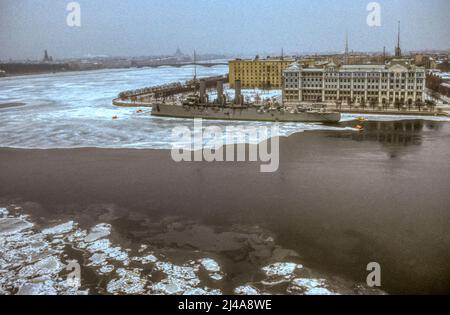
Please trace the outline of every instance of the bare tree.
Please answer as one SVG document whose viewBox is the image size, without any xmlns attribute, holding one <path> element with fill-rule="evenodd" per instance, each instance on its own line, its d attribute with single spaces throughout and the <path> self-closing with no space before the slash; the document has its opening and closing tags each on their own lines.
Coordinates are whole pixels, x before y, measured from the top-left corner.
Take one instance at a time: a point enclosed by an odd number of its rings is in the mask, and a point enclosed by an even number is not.
<svg viewBox="0 0 450 315">
<path fill-rule="evenodd" d="M 400 111 L 401 103 L 399 99 L 396 99 L 394 103 L 394 106 L 398 109 L 396 110 Z"/>
<path fill-rule="evenodd" d="M 430 111 L 434 111 L 434 110 L 436 106 L 436 102 L 433 100 L 426 100 L 425 103 L 427 106 L 428 107 L 430 108 Z"/>
<path fill-rule="evenodd" d="M 347 100 L 347 103 L 349 107 L 349 109 L 353 109 L 352 108 L 354 101 L 353 99 L 349 97 Z"/>
<path fill-rule="evenodd" d="M 420 112 L 423 105 L 422 101 L 419 99 L 418 98 L 415 102 L 415 106 L 417 107 Z"/>
<path fill-rule="evenodd" d="M 360 104 L 361 108 L 365 109 L 366 105 L 366 101 L 365 98 L 362 98 L 360 102 Z"/>
</svg>

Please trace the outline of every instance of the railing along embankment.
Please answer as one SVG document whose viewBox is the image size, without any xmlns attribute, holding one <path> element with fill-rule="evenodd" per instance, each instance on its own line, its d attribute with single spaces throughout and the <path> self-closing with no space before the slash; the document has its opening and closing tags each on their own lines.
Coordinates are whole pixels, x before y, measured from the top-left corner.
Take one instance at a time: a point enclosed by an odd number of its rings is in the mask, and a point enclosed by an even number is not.
<svg viewBox="0 0 450 315">
<path fill-rule="evenodd" d="M 199 80 L 194 79 L 183 83 L 179 82 L 151 87 L 121 92 L 116 99 L 113 100 L 113 105 L 125 107 L 135 107 L 139 106 L 146 107 L 151 107 L 151 102 L 180 94 L 194 92 L 199 88 Z M 223 76 L 217 76 L 204 78 L 207 88 L 212 88 L 216 87 L 217 81 L 228 82 L 228 75 Z"/>
</svg>

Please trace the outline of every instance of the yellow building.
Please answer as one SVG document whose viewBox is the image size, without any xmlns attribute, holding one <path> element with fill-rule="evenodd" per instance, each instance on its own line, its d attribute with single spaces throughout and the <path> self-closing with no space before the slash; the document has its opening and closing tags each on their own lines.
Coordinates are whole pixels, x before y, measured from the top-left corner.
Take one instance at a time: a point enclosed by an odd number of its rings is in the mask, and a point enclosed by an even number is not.
<svg viewBox="0 0 450 315">
<path fill-rule="evenodd" d="M 229 62 L 229 77 L 230 87 L 234 89 L 234 84 L 237 79 L 241 81 L 242 88 L 282 88 L 282 72 L 296 60 L 289 58 L 285 58 L 261 59 L 257 58 L 255 59 L 237 59 Z"/>
</svg>

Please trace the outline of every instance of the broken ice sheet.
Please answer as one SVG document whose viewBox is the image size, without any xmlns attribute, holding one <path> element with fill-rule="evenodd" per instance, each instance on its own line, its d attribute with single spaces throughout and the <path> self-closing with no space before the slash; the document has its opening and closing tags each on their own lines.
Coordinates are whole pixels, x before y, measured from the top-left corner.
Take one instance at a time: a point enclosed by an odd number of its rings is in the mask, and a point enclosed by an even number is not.
<svg viewBox="0 0 450 315">
<path fill-rule="evenodd" d="M 297 293 L 307 295 L 333 295 L 337 294 L 328 289 L 326 283 L 325 279 L 301 278 L 295 278 L 291 283 L 288 289 L 288 293 Z"/>
<path fill-rule="evenodd" d="M 145 285 L 147 281 L 143 278 L 142 278 L 140 273 L 138 269 L 128 270 L 123 268 L 119 268 L 116 272 L 119 276 L 119 278 L 114 279 L 109 282 L 107 286 L 107 291 L 112 294 L 118 294 L 122 293 L 127 294 L 141 294 L 145 292 Z"/>
<path fill-rule="evenodd" d="M 295 277 L 295 273 L 297 269 L 302 269 L 303 267 L 302 265 L 290 262 L 281 262 L 279 263 L 275 263 L 262 268 L 262 270 L 268 278 L 262 282 L 262 284 L 271 286 L 274 285 L 289 281 Z"/>
<path fill-rule="evenodd" d="M 157 262 L 155 267 L 166 275 L 166 278 L 159 282 L 152 284 L 149 288 L 153 294 L 181 295 L 200 294 L 212 294 L 217 295 L 221 294 L 221 290 L 207 288 L 207 287 L 202 288 L 198 287 L 200 284 L 200 280 L 197 275 L 199 269 L 199 265 L 179 266 L 166 262 Z"/>
<path fill-rule="evenodd" d="M 99 252 L 103 252 L 110 248 L 111 244 L 111 242 L 107 239 L 101 239 L 103 240 L 99 240 L 95 241 L 92 243 L 87 247 L 87 250 L 92 253 Z"/>
<path fill-rule="evenodd" d="M 110 265 L 106 265 L 102 266 L 99 270 L 99 273 L 102 274 L 107 274 L 112 272 L 113 270 L 114 272 L 114 266 Z"/>
<path fill-rule="evenodd" d="M 132 260 L 135 261 L 139 261 L 144 265 L 157 262 L 158 260 L 158 258 L 152 254 L 149 254 L 149 255 L 142 257 L 133 257 Z"/>
<path fill-rule="evenodd" d="M 18 233 L 22 231 L 30 228 L 33 227 L 33 224 L 21 218 L 0 218 L 0 235 L 10 235 Z"/>
<path fill-rule="evenodd" d="M 176 265 L 166 260 L 164 252 L 148 250 L 149 244 L 141 245 L 134 250 L 125 249 L 115 244 L 108 238 L 112 229 L 109 224 L 100 223 L 88 230 L 78 229 L 78 223 L 71 221 L 45 229 L 41 232 L 33 227 L 32 221 L 23 215 L 10 215 L 6 218 L 0 218 L 0 294 L 11 294 L 19 292 L 21 294 L 87 294 L 91 288 L 87 288 L 83 291 L 68 286 L 60 276 L 66 260 L 71 254 L 65 250 L 75 249 L 83 255 L 80 263 L 87 262 L 97 276 L 104 280 L 99 287 L 92 288 L 96 292 L 108 292 L 112 294 L 216 294 L 222 294 L 221 289 L 215 288 L 225 277 L 219 262 L 207 255 L 204 250 L 200 260 L 198 256 L 181 265 Z M 265 276 L 262 281 L 244 284 L 232 290 L 236 294 L 259 295 L 273 292 L 295 294 L 334 294 L 326 280 L 302 278 L 306 273 L 301 271 L 302 265 L 291 262 L 283 262 L 287 254 L 275 255 L 271 261 L 277 262 L 266 266 L 258 266 Z M 130 261 L 140 262 L 141 269 L 133 269 L 134 265 L 129 266 Z M 214 288 L 205 287 L 202 280 L 213 283 Z M 354 292 L 365 292 L 360 287 Z M 211 281 L 204 279 L 202 275 L 207 275 Z M 224 232 L 219 235 L 231 235 Z M 232 247 L 240 244 L 232 243 Z M 3 209 L 0 213 L 5 214 Z M 232 232 L 234 238 L 236 233 Z"/>
<path fill-rule="evenodd" d="M 102 223 L 95 226 L 90 230 L 89 234 L 85 237 L 84 241 L 88 243 L 93 242 L 110 235 L 111 233 L 111 225 L 103 223 Z"/>
<path fill-rule="evenodd" d="M 105 264 L 106 264 L 107 255 L 103 253 L 94 253 L 89 259 L 90 262 L 88 266 L 101 266 Z"/>
<path fill-rule="evenodd" d="M 7 216 L 9 213 L 9 211 L 5 208 L 0 207 L 0 218 L 4 217 L 8 217 Z"/>
<path fill-rule="evenodd" d="M 265 272 L 266 276 L 288 276 L 294 273 L 297 268 L 300 269 L 304 267 L 300 264 L 285 262 L 283 263 L 275 263 L 267 266 L 261 269 Z"/>
<path fill-rule="evenodd" d="M 17 293 L 17 295 L 57 295 L 57 292 L 54 286 L 54 285 L 53 281 L 43 281 L 41 282 L 27 283 L 21 286 Z"/>
<path fill-rule="evenodd" d="M 220 267 L 218 263 L 214 260 L 209 258 L 206 258 L 199 260 L 200 263 L 207 271 L 212 272 L 220 272 Z"/>
<path fill-rule="evenodd" d="M 26 266 L 22 268 L 19 272 L 19 276 L 23 278 L 29 278 L 37 276 L 50 275 L 56 275 L 62 270 L 63 266 L 61 262 L 58 257 L 53 256 L 49 256 L 31 265 Z"/>
<path fill-rule="evenodd" d="M 224 275 L 221 271 L 220 265 L 214 260 L 210 258 L 203 258 L 205 259 L 200 259 L 199 262 L 204 269 L 209 273 L 209 277 L 213 280 L 214 280 L 218 281 L 223 279 Z"/>
<path fill-rule="evenodd" d="M 44 229 L 42 232 L 44 235 L 57 235 L 66 234 L 73 230 L 75 226 L 75 224 L 73 221 L 69 221 L 69 222 L 55 226 L 51 228 Z"/>
<path fill-rule="evenodd" d="M 235 288 L 234 293 L 238 295 L 258 295 L 260 294 L 258 290 L 252 286 L 250 285 L 246 285 L 242 286 Z"/>
</svg>

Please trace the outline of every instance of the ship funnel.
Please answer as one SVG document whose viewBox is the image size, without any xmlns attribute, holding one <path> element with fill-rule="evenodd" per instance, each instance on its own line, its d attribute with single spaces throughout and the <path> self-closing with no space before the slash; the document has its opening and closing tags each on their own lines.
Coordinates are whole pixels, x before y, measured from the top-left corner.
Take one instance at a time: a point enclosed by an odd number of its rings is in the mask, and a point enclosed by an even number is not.
<svg viewBox="0 0 450 315">
<path fill-rule="evenodd" d="M 201 104 L 205 104 L 206 102 L 206 81 L 202 79 L 201 81 L 200 79 L 200 102 Z"/>
<path fill-rule="evenodd" d="M 241 82 L 240 80 L 236 80 L 235 83 L 235 104 L 237 105 L 241 105 L 242 103 L 241 86 Z"/>
<path fill-rule="evenodd" d="M 217 81 L 217 100 L 219 104 L 219 105 L 223 105 L 224 103 L 223 84 L 223 82 L 222 80 L 218 80 L 220 81 Z"/>
</svg>

